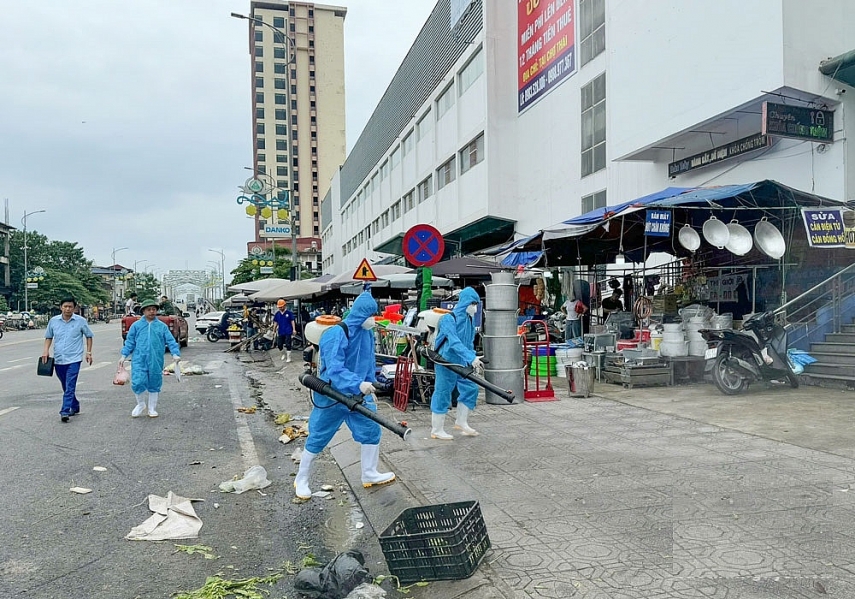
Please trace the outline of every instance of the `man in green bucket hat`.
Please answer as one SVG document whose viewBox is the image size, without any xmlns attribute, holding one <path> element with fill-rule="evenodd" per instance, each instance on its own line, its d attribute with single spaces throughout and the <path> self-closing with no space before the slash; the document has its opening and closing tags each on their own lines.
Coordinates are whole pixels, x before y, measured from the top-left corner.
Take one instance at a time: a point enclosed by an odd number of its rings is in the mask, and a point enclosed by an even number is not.
<svg viewBox="0 0 855 599">
<path fill-rule="evenodd" d="M 176 363 L 180 360 L 180 348 L 168 327 L 157 318 L 158 302 L 154 299 L 144 299 L 140 306 L 144 316 L 133 323 L 128 331 L 126 340 L 121 352 L 120 366 L 133 353 L 131 387 L 136 397 L 137 403 L 131 414 L 132 418 L 140 417 L 147 408 L 149 417 L 154 418 L 158 416 L 156 409 L 163 381 L 164 355 L 164 348 L 168 347 Z M 145 392 L 148 392 L 148 403 L 146 404 Z"/>
</svg>

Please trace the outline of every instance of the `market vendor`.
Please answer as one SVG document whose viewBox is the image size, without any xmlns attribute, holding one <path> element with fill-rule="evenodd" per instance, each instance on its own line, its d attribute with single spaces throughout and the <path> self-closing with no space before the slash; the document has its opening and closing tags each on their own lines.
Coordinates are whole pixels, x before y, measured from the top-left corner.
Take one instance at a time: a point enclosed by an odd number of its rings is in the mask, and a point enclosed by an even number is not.
<svg viewBox="0 0 855 599">
<path fill-rule="evenodd" d="M 621 288 L 615 288 L 610 297 L 603 299 L 602 303 L 603 315 L 604 318 L 608 316 L 611 312 L 617 312 L 624 311 L 624 307 L 621 298 L 623 294 Z"/>
</svg>

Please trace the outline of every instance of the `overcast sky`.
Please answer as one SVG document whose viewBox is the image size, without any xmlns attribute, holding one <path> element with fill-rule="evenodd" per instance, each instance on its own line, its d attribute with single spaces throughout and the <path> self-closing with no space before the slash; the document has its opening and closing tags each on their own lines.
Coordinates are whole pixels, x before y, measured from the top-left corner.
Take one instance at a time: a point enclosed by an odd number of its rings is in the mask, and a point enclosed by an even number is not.
<svg viewBox="0 0 855 599">
<path fill-rule="evenodd" d="M 224 250 L 227 274 L 245 254 L 246 243 L 253 235 L 252 223 L 235 201 L 252 157 L 251 83 L 246 22 L 229 17 L 231 12 L 249 13 L 248 0 L 0 0 L 0 219 L 4 219 L 2 199 L 9 199 L 10 225 L 21 228 L 24 211 L 47 210 L 27 218 L 27 227 L 56 240 L 76 241 L 96 264 L 109 265 L 113 248 L 128 247 L 116 253 L 116 262 L 138 270 L 205 269 L 221 258 L 208 248 Z M 351 148 L 437 0 L 343 0 L 327 3 L 346 6 L 345 37 L 347 139 Z"/>
</svg>

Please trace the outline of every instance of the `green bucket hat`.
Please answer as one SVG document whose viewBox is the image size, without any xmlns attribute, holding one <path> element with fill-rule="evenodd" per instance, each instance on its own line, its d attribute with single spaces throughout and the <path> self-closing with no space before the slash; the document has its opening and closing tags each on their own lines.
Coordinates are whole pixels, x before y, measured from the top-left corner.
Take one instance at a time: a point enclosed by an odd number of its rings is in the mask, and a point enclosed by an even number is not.
<svg viewBox="0 0 855 599">
<path fill-rule="evenodd" d="M 154 299 L 148 298 L 150 299 L 144 299 L 140 304 L 140 309 L 143 310 L 147 307 L 152 306 L 158 307 L 159 309 L 159 302 L 158 302 Z"/>
</svg>

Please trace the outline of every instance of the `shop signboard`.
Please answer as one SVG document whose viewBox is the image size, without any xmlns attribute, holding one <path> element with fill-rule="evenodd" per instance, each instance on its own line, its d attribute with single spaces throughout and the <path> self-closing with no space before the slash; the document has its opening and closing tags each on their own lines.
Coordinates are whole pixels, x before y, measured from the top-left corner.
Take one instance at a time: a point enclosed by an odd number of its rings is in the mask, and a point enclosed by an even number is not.
<svg viewBox="0 0 855 599">
<path fill-rule="evenodd" d="M 644 232 L 645 236 L 665 237 L 669 237 L 671 233 L 671 212 L 667 210 L 648 209 L 646 212 L 645 223 L 645 228 Z"/>
<path fill-rule="evenodd" d="M 855 249 L 855 210 L 845 210 L 842 214 L 843 223 L 844 225 L 845 247 L 849 249 Z"/>
<path fill-rule="evenodd" d="M 772 135 L 821 142 L 832 142 L 834 133 L 833 124 L 833 111 L 821 109 L 764 102 L 762 106 L 762 133 Z"/>
<path fill-rule="evenodd" d="M 576 71 L 575 46 L 575 2 L 571 0 L 518 0 L 517 35 L 518 54 L 518 112 L 522 112 L 535 102 L 546 95 Z"/>
<path fill-rule="evenodd" d="M 810 247 L 832 248 L 845 246 L 845 236 L 842 209 L 816 208 L 802 208 L 802 215 L 808 240 Z"/>
<path fill-rule="evenodd" d="M 767 134 L 759 133 L 735 141 L 668 164 L 668 177 L 674 177 L 694 169 L 704 167 L 759 149 L 767 147 L 769 143 Z"/>
<path fill-rule="evenodd" d="M 278 223 L 279 224 L 265 224 L 259 235 L 260 237 L 270 239 L 282 239 L 291 237 L 291 229 L 290 225 Z"/>
</svg>

